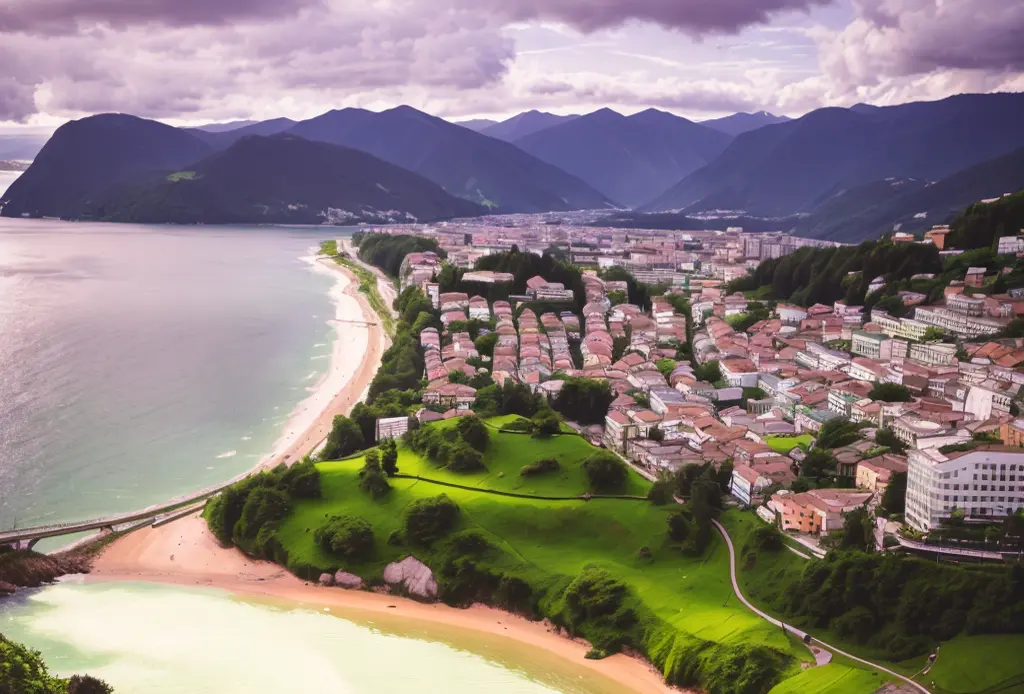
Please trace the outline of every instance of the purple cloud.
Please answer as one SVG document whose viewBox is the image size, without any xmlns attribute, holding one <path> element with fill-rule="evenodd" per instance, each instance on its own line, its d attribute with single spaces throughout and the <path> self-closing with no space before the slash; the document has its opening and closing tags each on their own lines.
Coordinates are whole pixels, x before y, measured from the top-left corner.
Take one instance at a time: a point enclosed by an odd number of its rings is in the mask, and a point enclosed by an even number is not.
<svg viewBox="0 0 1024 694">
<path fill-rule="evenodd" d="M 633 20 L 652 23 L 696 35 L 711 33 L 734 33 L 748 26 L 768 23 L 774 15 L 790 11 L 808 11 L 813 8 L 832 4 L 834 0 L 467 0 L 478 6 L 485 5 L 493 11 L 519 21 L 538 19 L 560 21 L 586 32 L 617 26 Z"/>
<path fill-rule="evenodd" d="M 169 26 L 219 25 L 227 22 L 270 19 L 292 15 L 306 7 L 322 5 L 323 0 L 9 0 L 0 5 L 0 33 L 20 32 L 42 34 L 72 33 L 82 24 L 97 23 L 119 28 L 134 25 L 153 23 Z"/>
</svg>

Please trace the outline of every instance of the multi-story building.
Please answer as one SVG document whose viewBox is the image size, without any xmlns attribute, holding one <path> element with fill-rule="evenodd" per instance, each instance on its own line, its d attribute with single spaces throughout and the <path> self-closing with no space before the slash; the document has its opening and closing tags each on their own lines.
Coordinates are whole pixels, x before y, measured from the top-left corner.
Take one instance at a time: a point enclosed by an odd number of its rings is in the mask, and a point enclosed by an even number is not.
<svg viewBox="0 0 1024 694">
<path fill-rule="evenodd" d="M 985 302 L 983 298 L 971 296 L 961 293 L 946 296 L 946 307 L 952 311 L 965 315 L 979 317 L 984 315 L 985 311 Z"/>
<path fill-rule="evenodd" d="M 923 364 L 928 365 L 950 365 L 955 357 L 957 349 L 955 345 L 943 343 L 928 343 L 926 344 L 915 344 L 910 346 L 910 358 Z"/>
<path fill-rule="evenodd" d="M 851 353 L 871 359 L 889 358 L 888 354 L 883 357 L 883 345 L 892 338 L 883 333 L 876 333 L 859 330 L 852 331 Z"/>
<path fill-rule="evenodd" d="M 1015 419 L 1011 421 L 1003 423 L 1000 428 L 1000 437 L 1004 445 L 1014 447 L 1024 447 L 1024 419 Z"/>
<path fill-rule="evenodd" d="M 915 320 L 928 327 L 936 327 L 945 331 L 951 332 L 961 337 L 972 338 L 998 333 L 1004 326 L 1004 322 L 983 317 L 965 315 L 945 308 L 929 306 L 930 307 L 916 307 L 915 312 Z M 913 339 L 922 339 L 918 337 Z"/>
<path fill-rule="evenodd" d="M 963 510 L 966 520 L 991 520 L 1009 515 L 1024 507 L 1024 453 L 1018 449 L 1004 446 L 986 446 L 967 451 L 960 451 L 943 454 L 937 449 L 913 450 L 909 453 L 908 485 L 906 499 L 906 519 L 913 527 L 926 532 L 938 526 L 943 519 L 949 517 L 954 508 Z"/>
<path fill-rule="evenodd" d="M 873 309 L 871 313 L 871 321 L 880 327 L 883 332 L 893 337 L 918 341 L 922 339 L 929 325 L 918 320 L 903 318 L 895 318 L 886 312 L 879 309 Z M 922 310 L 918 307 L 917 311 Z"/>
</svg>

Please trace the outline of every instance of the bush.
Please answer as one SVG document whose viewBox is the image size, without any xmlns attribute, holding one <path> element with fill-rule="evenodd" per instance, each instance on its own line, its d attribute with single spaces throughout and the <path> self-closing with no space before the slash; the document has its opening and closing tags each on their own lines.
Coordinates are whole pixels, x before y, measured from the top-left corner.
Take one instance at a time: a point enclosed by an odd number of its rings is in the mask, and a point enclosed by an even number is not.
<svg viewBox="0 0 1024 694">
<path fill-rule="evenodd" d="M 745 544 L 745 551 L 769 551 L 773 552 L 782 549 L 783 543 L 782 534 L 776 526 L 772 525 L 762 525 L 753 531 L 748 538 Z"/>
<path fill-rule="evenodd" d="M 323 448 L 320 453 L 320 460 L 336 460 L 357 452 L 363 449 L 365 444 L 363 432 L 354 421 L 342 415 L 334 416 L 331 431 Z"/>
<path fill-rule="evenodd" d="M 486 426 L 482 420 L 478 417 L 473 415 L 469 415 L 460 418 L 456 427 L 459 435 L 467 444 L 481 453 L 485 451 L 489 442 L 489 434 Z"/>
<path fill-rule="evenodd" d="M 387 494 L 391 488 L 381 468 L 379 452 L 375 450 L 371 450 L 366 455 L 364 465 L 359 474 L 360 478 L 359 486 L 363 491 L 368 493 L 375 499 Z"/>
<path fill-rule="evenodd" d="M 675 542 L 682 542 L 686 540 L 689 534 L 691 525 L 690 520 L 680 511 L 669 516 L 667 520 L 668 526 L 668 534 L 671 540 Z"/>
<path fill-rule="evenodd" d="M 403 523 L 405 538 L 412 543 L 429 546 L 444 536 L 454 528 L 457 522 L 459 514 L 459 506 L 447 496 L 443 494 L 439 496 L 419 499 L 408 506 L 404 514 Z"/>
<path fill-rule="evenodd" d="M 458 472 L 472 472 L 486 469 L 483 461 L 483 457 L 479 450 L 471 447 L 464 442 L 460 442 L 449 448 L 448 464 L 447 469 Z"/>
<path fill-rule="evenodd" d="M 282 478 L 282 482 L 290 495 L 300 498 L 320 498 L 321 494 L 320 483 L 320 472 L 308 457 L 301 462 L 294 465 L 285 471 Z"/>
<path fill-rule="evenodd" d="M 535 438 L 546 438 L 560 433 L 561 421 L 556 413 L 551 409 L 547 407 L 543 407 L 536 412 L 531 421 L 532 425 L 532 436 Z"/>
<path fill-rule="evenodd" d="M 625 463 L 617 456 L 608 452 L 599 452 L 591 455 L 582 463 L 589 480 L 591 489 L 598 492 L 610 492 L 621 491 L 628 479 L 628 469 Z"/>
<path fill-rule="evenodd" d="M 664 478 L 655 482 L 650 489 L 647 495 L 648 500 L 654 504 L 659 506 L 671 503 L 674 499 L 674 494 L 676 490 L 676 481 L 672 478 Z"/>
<path fill-rule="evenodd" d="M 388 477 L 392 477 L 399 472 L 397 464 L 398 456 L 397 445 L 393 439 L 386 439 L 380 446 L 381 469 Z"/>
<path fill-rule="evenodd" d="M 372 527 L 364 519 L 348 516 L 332 516 L 326 523 L 315 531 L 314 536 L 315 542 L 328 551 L 347 559 L 361 559 L 370 555 L 374 547 L 374 539 Z"/>
<path fill-rule="evenodd" d="M 554 458 L 545 458 L 524 466 L 520 469 L 520 476 L 525 477 L 534 476 L 557 471 L 561 468 L 559 462 Z"/>
<path fill-rule="evenodd" d="M 241 515 L 233 530 L 232 537 L 235 544 L 247 551 L 251 551 L 247 541 L 255 540 L 262 527 L 274 525 L 286 515 L 289 509 L 289 497 L 284 491 L 270 487 L 256 487 L 247 497 L 242 508 Z"/>
</svg>

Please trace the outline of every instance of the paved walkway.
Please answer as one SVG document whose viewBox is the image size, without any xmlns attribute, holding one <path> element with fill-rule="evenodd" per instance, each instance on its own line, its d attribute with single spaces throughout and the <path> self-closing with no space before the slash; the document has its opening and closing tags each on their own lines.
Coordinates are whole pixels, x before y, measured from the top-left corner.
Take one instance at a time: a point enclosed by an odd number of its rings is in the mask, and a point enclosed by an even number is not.
<svg viewBox="0 0 1024 694">
<path fill-rule="evenodd" d="M 740 589 L 737 577 L 735 551 L 732 541 L 725 528 L 717 520 L 711 520 L 723 537 L 729 550 L 730 570 L 730 577 L 735 596 L 750 610 L 767 621 L 804 640 L 806 633 L 790 625 L 783 623 L 757 608 L 744 597 Z M 928 689 L 916 682 L 902 675 L 870 661 L 865 660 L 828 644 L 815 638 L 811 637 L 811 641 L 822 647 L 892 676 L 915 690 L 924 694 L 930 694 Z M 818 664 L 824 664 L 819 658 L 818 653 L 814 653 Z"/>
</svg>

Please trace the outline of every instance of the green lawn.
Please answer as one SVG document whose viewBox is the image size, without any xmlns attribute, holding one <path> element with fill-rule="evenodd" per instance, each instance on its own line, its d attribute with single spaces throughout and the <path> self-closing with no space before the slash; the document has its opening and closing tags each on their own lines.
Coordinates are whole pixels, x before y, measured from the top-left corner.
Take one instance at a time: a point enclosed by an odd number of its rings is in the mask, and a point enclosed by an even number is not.
<svg viewBox="0 0 1024 694">
<path fill-rule="evenodd" d="M 667 518 L 677 507 L 657 507 L 645 501 L 600 499 L 555 502 L 513 498 L 435 485 L 422 480 L 392 479 L 392 492 L 377 502 L 357 488 L 362 458 L 320 464 L 322 500 L 300 501 L 279 528 L 278 536 L 289 554 L 289 567 L 314 579 L 321 569 L 345 568 L 369 579 L 379 578 L 385 565 L 413 553 L 428 564 L 437 559 L 433 549 L 409 548 L 387 542 L 390 535 L 400 529 L 403 510 L 416 499 L 445 493 L 461 506 L 459 530 L 478 529 L 502 552 L 491 560 L 493 568 L 518 575 L 540 590 L 562 588 L 587 566 L 598 566 L 625 581 L 655 618 L 677 630 L 684 640 L 693 638 L 733 646 L 768 646 L 793 658 L 786 674 L 798 674 L 800 661 L 809 658 L 805 648 L 740 605 L 733 594 L 729 580 L 727 548 L 716 534 L 702 557 L 687 557 L 667 541 Z M 466 475 L 443 471 L 407 449 L 400 450 L 399 471 L 486 489 L 548 495 L 579 495 L 587 489 L 581 461 L 596 450 L 578 436 L 561 436 L 543 440 L 491 430 L 486 472 Z M 313 542 L 313 531 L 333 514 L 360 516 L 374 526 L 375 554 L 371 559 L 345 565 Z M 557 457 L 563 468 L 557 473 L 524 479 L 517 474 L 522 466 L 542 457 Z M 631 471 L 629 493 L 644 494 L 649 484 Z M 640 558 L 641 547 L 650 548 L 651 559 Z"/>
<path fill-rule="evenodd" d="M 942 644 L 935 664 L 928 674 L 918 678 L 928 687 L 933 681 L 937 687 L 953 694 L 993 693 L 1008 694 L 1021 694 L 1024 690 L 1024 635 L 982 635 L 970 636 L 962 635 Z"/>
<path fill-rule="evenodd" d="M 805 448 L 811 444 L 813 437 L 807 434 L 798 436 L 786 437 L 770 437 L 765 440 L 766 444 L 778 453 L 786 454 L 794 448 L 800 446 Z"/>
<path fill-rule="evenodd" d="M 880 688 L 885 682 L 878 673 L 871 671 L 831 663 L 825 666 L 808 668 L 798 675 L 790 678 L 773 688 L 769 694 L 865 694 L 873 692 Z"/>
</svg>

